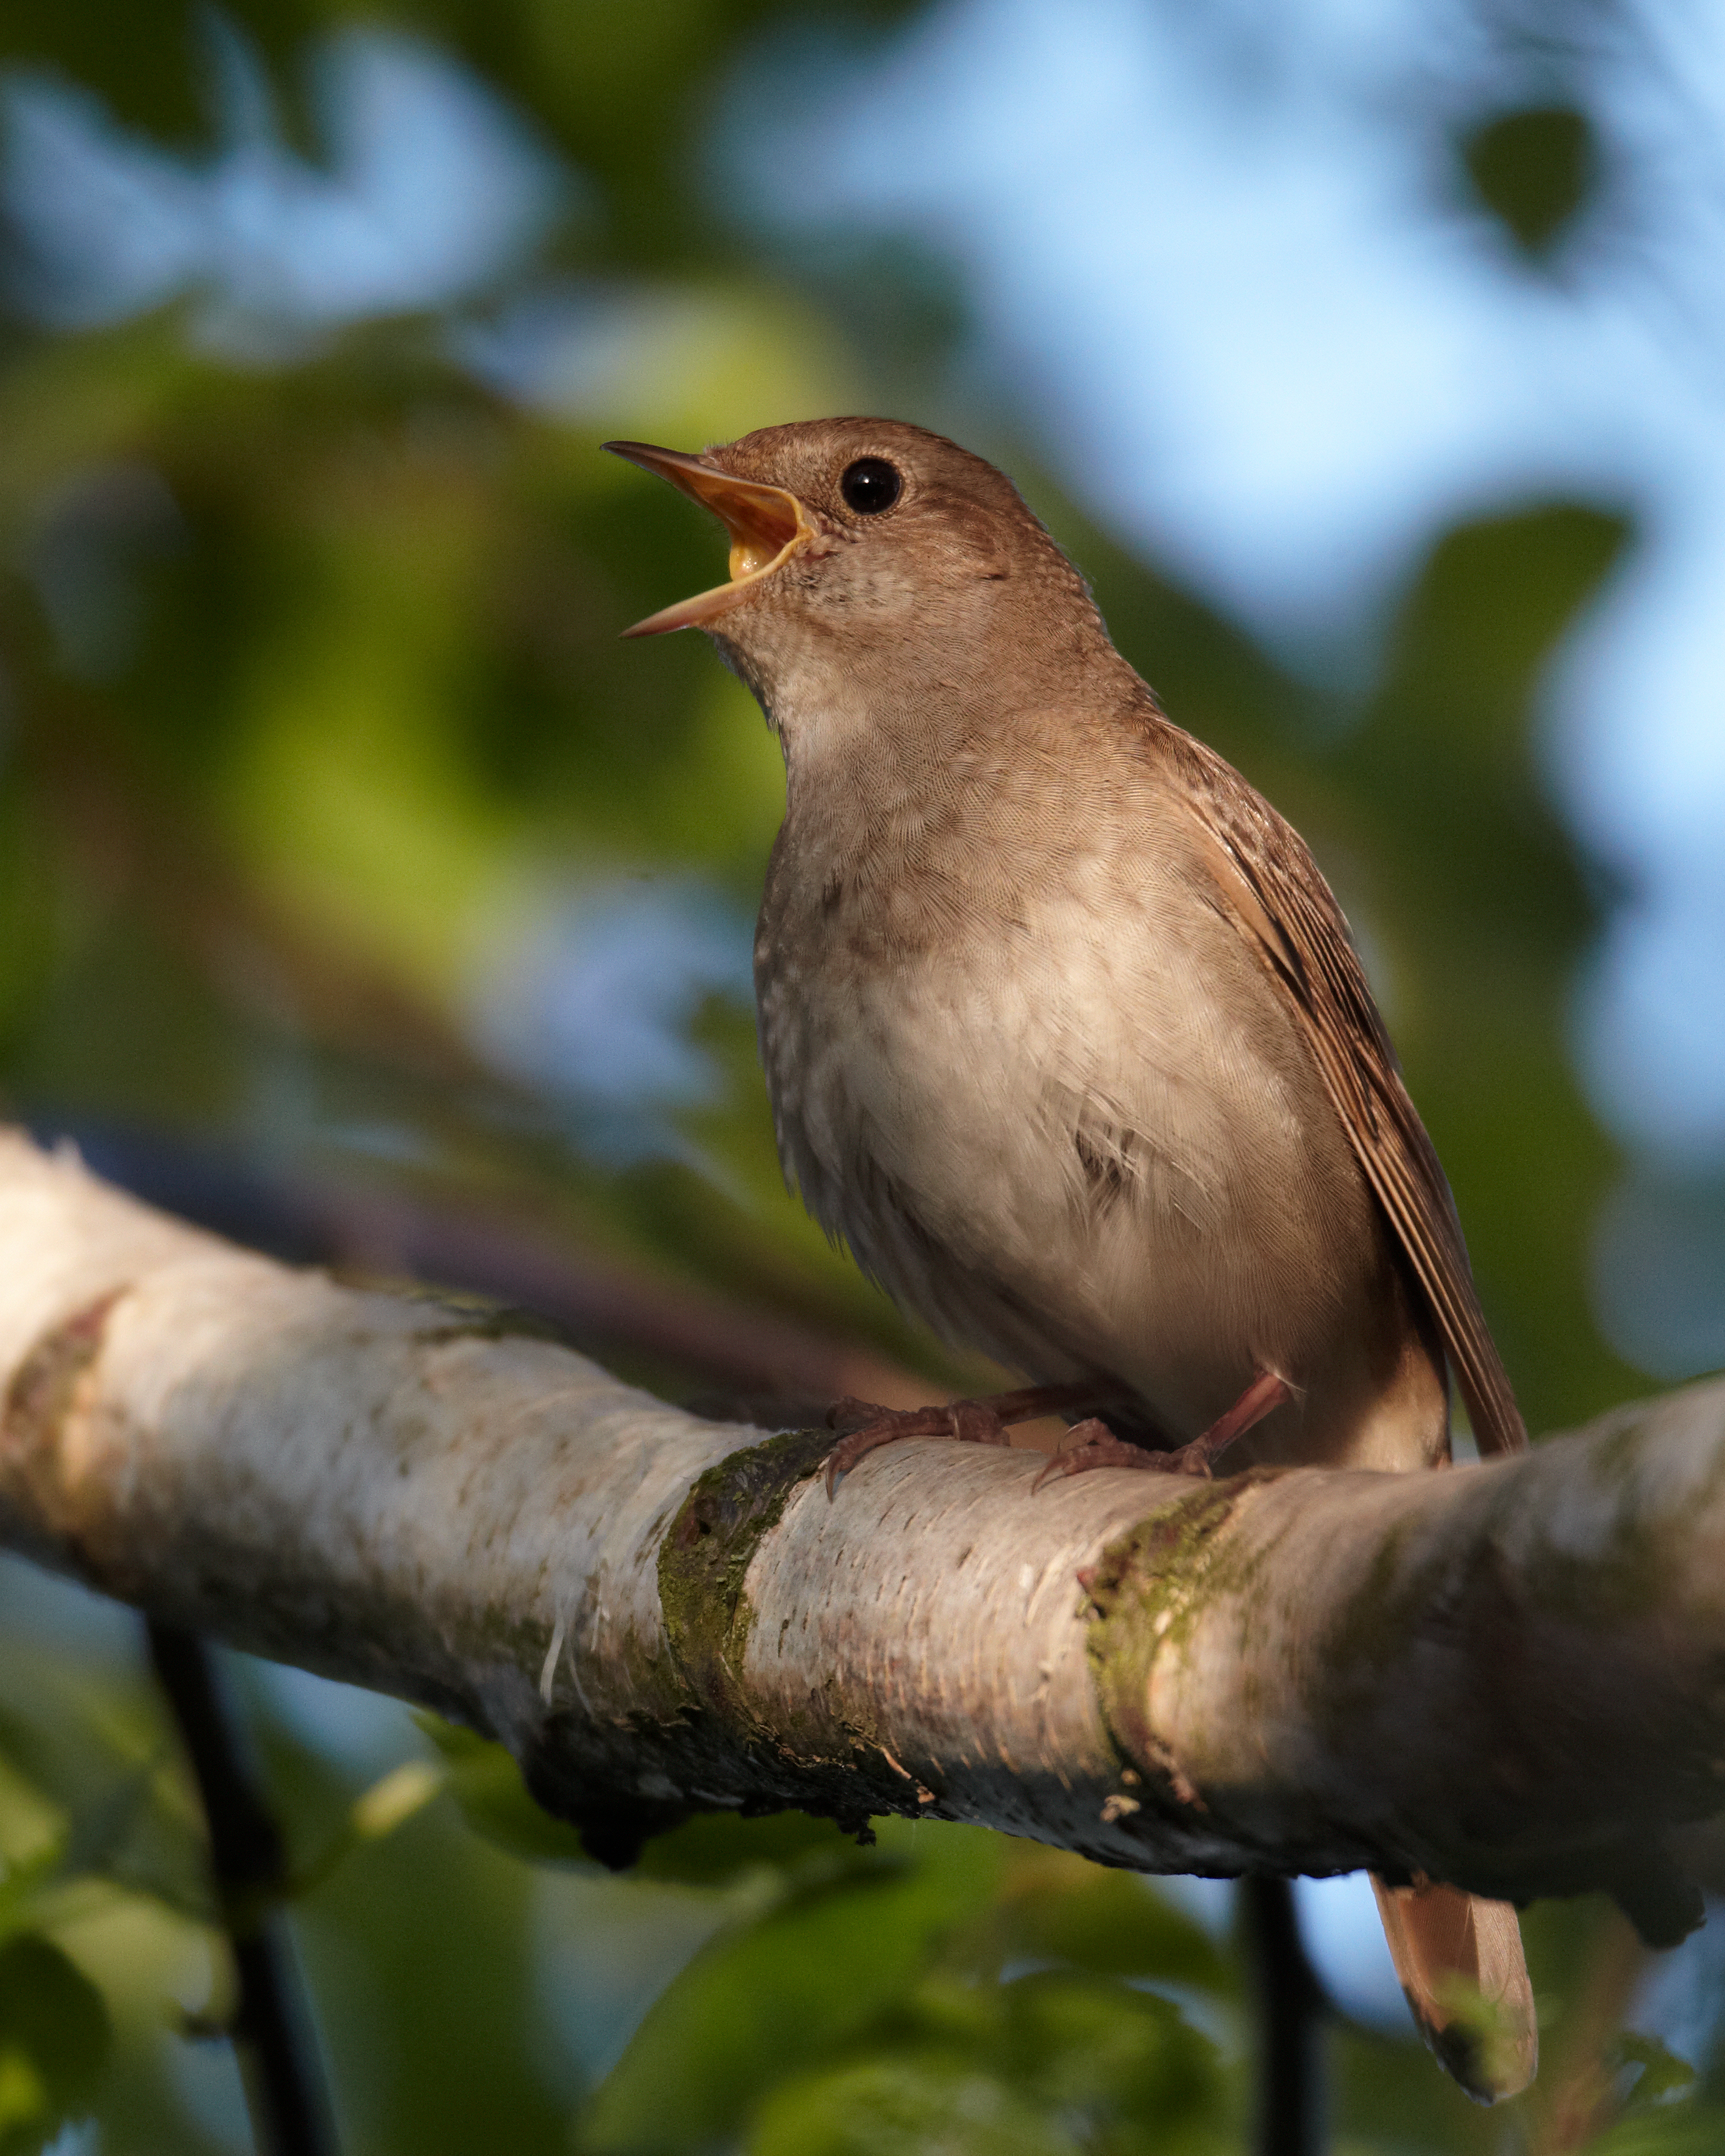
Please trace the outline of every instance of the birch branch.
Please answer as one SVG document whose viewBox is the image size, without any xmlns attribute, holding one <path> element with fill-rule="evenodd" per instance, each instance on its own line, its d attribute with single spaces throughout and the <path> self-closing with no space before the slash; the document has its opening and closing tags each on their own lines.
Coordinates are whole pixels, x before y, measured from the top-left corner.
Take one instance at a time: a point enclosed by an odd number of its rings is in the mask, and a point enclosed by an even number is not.
<svg viewBox="0 0 1725 2156">
<path fill-rule="evenodd" d="M 976 1820 L 1144 1871 L 1419 1873 L 1514 1899 L 1607 1887 L 1658 1942 L 1693 1921 L 1693 1897 L 1665 1853 L 1667 1830 L 1725 1804 L 1725 1383 L 1625 1409 L 1522 1459 L 1435 1476 L 1262 1470 L 1207 1484 L 1106 1470 L 1031 1491 L 1038 1455 L 915 1441 L 869 1456 L 829 1500 L 817 1471 L 830 1437 L 706 1423 L 622 1384 L 576 1353 L 435 1304 L 353 1291 L 244 1252 L 147 1209 L 15 1135 L 0 1135 L 0 1541 L 152 1614 L 256 1652 L 429 1705 L 506 1743 L 537 1797 L 614 1861 L 693 1808 L 803 1806 L 854 1825 L 886 1812 Z"/>
</svg>

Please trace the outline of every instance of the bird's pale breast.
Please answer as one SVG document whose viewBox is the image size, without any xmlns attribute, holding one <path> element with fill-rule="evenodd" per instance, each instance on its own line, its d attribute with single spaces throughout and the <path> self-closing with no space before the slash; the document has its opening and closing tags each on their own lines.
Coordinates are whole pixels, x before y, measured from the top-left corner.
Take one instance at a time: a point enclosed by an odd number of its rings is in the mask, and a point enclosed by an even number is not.
<svg viewBox="0 0 1725 2156">
<path fill-rule="evenodd" d="M 942 881 L 938 846 L 896 869 L 918 880 L 918 933 L 882 946 L 880 889 L 848 906 L 845 872 L 771 877 L 757 950 L 762 1042 L 783 1164 L 815 1215 L 895 1297 L 947 1337 L 1046 1382 L 1091 1373 L 1126 1382 L 1170 1435 L 1195 1435 L 1265 1368 L 1286 1375 L 1307 1394 L 1266 1447 L 1401 1466 L 1441 1441 L 1442 1399 L 1425 1398 L 1411 1438 L 1399 1381 L 1435 1395 L 1427 1357 L 1409 1357 L 1405 1299 L 1384 1289 L 1392 1261 L 1382 1224 L 1320 1077 L 1255 957 L 1219 911 L 1202 902 L 1175 824 L 1147 817 L 1118 835 L 1079 824 L 1027 872 Z"/>
</svg>

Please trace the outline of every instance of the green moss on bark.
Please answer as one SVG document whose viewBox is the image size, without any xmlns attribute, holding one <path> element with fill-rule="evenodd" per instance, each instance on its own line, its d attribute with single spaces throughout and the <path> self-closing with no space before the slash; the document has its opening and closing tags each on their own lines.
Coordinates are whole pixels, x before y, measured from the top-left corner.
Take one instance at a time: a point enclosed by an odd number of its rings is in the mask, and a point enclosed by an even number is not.
<svg viewBox="0 0 1725 2156">
<path fill-rule="evenodd" d="M 1279 1471 L 1259 1468 L 1238 1476 L 1199 1485 L 1109 1543 L 1086 1583 L 1095 1614 L 1087 1641 L 1088 1660 L 1103 1720 L 1122 1757 L 1123 1774 L 1144 1777 L 1143 1802 L 1172 1819 L 1186 1820 L 1199 1799 L 1153 1730 L 1147 1711 L 1152 1668 L 1164 1644 L 1183 1638 L 1202 1603 L 1215 1594 L 1235 1592 L 1255 1559 L 1230 1553 L 1221 1533 L 1245 1492 L 1276 1476 Z"/>
<path fill-rule="evenodd" d="M 835 1442 L 830 1431 L 789 1431 L 727 1455 L 699 1476 L 660 1544 L 657 1577 L 667 1639 L 678 1668 L 703 1706 L 753 1731 L 741 1673 L 754 1614 L 744 1591 L 747 1572 L 762 1538 L 780 1519 L 793 1488 L 818 1471 Z"/>
</svg>

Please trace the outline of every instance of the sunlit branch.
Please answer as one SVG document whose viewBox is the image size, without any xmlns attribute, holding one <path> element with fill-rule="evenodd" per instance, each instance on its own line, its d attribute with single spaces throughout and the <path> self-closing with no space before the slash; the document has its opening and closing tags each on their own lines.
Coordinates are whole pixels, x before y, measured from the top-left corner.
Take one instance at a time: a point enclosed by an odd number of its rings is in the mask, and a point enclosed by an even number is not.
<svg viewBox="0 0 1725 2156">
<path fill-rule="evenodd" d="M 1031 1492 L 1035 1455 L 914 1442 L 871 1455 L 829 1497 L 814 1471 L 830 1440 L 703 1422 L 621 1384 L 572 1352 L 449 1307 L 353 1291 L 239 1250 L 121 1197 L 80 1166 L 0 1138 L 0 1539 L 176 1625 L 438 1707 L 507 1743 L 536 1793 L 614 1861 L 691 1808 L 800 1804 L 858 1825 L 878 1812 L 978 1820 L 1142 1870 L 1425 1874 L 1502 1897 L 1609 1887 L 1655 1938 L 1684 1928 L 1692 1899 L 1661 1851 L 1666 1829 L 1715 1811 L 1725 1779 L 1725 1383 L 1629 1409 L 1521 1460 L 1435 1476 L 1267 1470 L 1211 1484 L 1106 1470 Z"/>
</svg>

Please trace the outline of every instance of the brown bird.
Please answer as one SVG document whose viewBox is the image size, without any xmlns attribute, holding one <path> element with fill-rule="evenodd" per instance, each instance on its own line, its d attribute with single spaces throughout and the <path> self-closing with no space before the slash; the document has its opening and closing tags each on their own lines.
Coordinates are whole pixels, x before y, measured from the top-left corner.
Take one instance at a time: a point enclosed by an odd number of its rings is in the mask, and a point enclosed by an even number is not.
<svg viewBox="0 0 1725 2156">
<path fill-rule="evenodd" d="M 1448 1464 L 1451 1370 L 1482 1452 L 1520 1449 L 1526 1434 L 1478 1302 L 1448 1184 L 1404 1086 L 1341 911 L 1299 835 L 1225 761 L 1166 719 L 1150 689 L 1115 649 L 1084 580 L 1001 472 L 946 439 L 898 422 L 847 418 L 768 428 L 696 456 L 629 442 L 607 445 L 715 511 L 731 533 L 730 581 L 637 624 L 637 637 L 698 624 L 757 697 L 785 754 L 788 810 L 770 861 L 755 950 L 761 1045 L 783 1168 L 813 1214 L 902 1307 L 1032 1379 L 1024 1392 L 899 1414 L 846 1401 L 834 1471 L 913 1434 L 1004 1443 L 1007 1422 L 1091 1406 L 1048 1471 L 1286 1461 L 1394 1470 Z M 1440 1885 L 1377 1889 L 1388 1939 L 1416 2021 L 1469 2092 L 1489 2101 L 1527 2085 L 1537 2056 L 1533 2010 L 1514 1909 Z M 1458 1975 L 1492 2004 L 1495 2039 L 1477 2038 Z"/>
</svg>

